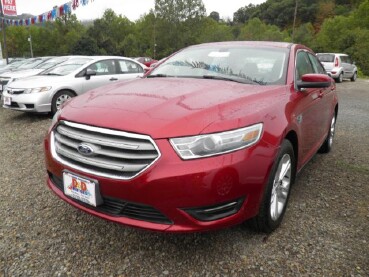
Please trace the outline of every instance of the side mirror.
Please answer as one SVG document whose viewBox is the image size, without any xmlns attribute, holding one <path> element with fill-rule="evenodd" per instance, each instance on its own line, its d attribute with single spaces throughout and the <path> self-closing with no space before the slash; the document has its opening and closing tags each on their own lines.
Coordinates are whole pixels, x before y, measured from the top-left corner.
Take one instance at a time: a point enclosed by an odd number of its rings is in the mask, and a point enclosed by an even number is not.
<svg viewBox="0 0 369 277">
<path fill-rule="evenodd" d="M 330 87 L 332 83 L 332 79 L 330 76 L 323 74 L 306 74 L 301 77 L 301 81 L 297 81 L 296 85 L 299 91 L 300 90 L 306 88 L 325 88 Z"/>
<path fill-rule="evenodd" d="M 97 72 L 96 71 L 89 68 L 86 70 L 85 76 L 87 81 L 88 80 L 92 77 L 90 76 L 93 76 L 97 75 Z"/>
</svg>

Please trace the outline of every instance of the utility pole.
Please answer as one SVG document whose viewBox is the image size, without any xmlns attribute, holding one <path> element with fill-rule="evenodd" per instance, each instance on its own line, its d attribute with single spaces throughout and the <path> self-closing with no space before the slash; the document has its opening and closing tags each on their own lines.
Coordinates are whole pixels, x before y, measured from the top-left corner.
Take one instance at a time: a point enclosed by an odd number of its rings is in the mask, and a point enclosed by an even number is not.
<svg viewBox="0 0 369 277">
<path fill-rule="evenodd" d="M 292 38 L 292 42 L 294 42 L 295 32 L 295 27 L 297 15 L 298 1 L 299 0 L 296 0 L 295 6 L 294 17 L 293 25 Z"/>
<path fill-rule="evenodd" d="M 3 45 L 4 45 L 3 49 L 4 53 L 4 56 L 6 60 L 7 65 L 8 63 L 8 56 L 6 44 L 6 29 L 5 31 L 6 26 L 4 22 L 5 20 L 3 12 L 2 1 L 0 0 L 0 13 L 1 17 L 0 19 L 2 23 L 3 40 Z"/>
<path fill-rule="evenodd" d="M 33 58 L 33 52 L 32 41 L 32 37 L 30 33 L 28 40 L 30 44 L 30 48 L 31 58 Z"/>
</svg>

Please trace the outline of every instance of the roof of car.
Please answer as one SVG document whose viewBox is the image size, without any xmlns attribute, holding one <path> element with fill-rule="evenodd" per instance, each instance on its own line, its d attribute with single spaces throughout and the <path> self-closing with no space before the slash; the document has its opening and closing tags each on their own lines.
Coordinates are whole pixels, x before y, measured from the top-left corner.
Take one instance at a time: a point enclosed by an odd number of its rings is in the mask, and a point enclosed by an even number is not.
<svg viewBox="0 0 369 277">
<path fill-rule="evenodd" d="M 214 45 L 221 46 L 255 46 L 274 47 L 285 48 L 289 48 L 294 44 L 290 43 L 282 42 L 262 41 L 228 41 L 224 42 L 217 42 L 207 43 L 191 46 L 189 47 L 195 47 L 212 46 L 216 46 Z"/>
<path fill-rule="evenodd" d="M 331 55 L 339 55 L 348 56 L 348 54 L 340 53 L 315 53 L 318 55 L 328 54 Z"/>
</svg>

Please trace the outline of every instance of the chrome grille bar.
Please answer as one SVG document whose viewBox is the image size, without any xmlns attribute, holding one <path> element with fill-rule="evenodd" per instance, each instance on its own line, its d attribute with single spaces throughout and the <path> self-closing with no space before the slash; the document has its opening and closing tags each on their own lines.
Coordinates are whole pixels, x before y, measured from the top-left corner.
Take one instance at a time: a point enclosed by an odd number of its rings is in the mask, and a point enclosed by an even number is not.
<svg viewBox="0 0 369 277">
<path fill-rule="evenodd" d="M 134 178 L 148 168 L 160 158 L 160 152 L 155 143 L 149 136 L 135 134 L 102 128 L 79 124 L 62 120 L 53 130 L 51 136 L 51 148 L 53 157 L 59 162 L 77 170 L 99 176 L 115 179 L 121 179 L 126 180 Z M 78 150 L 81 145 L 88 145 L 92 152 L 87 154 Z"/>
</svg>

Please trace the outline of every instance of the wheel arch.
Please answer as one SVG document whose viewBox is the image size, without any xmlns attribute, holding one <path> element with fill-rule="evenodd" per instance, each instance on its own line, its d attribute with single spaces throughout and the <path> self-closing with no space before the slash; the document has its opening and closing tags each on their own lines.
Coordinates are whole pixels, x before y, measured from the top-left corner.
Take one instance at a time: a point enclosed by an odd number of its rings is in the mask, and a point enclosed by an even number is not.
<svg viewBox="0 0 369 277">
<path fill-rule="evenodd" d="M 77 96 L 77 94 L 73 89 L 69 88 L 63 88 L 59 89 L 56 91 L 55 92 L 53 95 L 53 97 L 58 93 L 62 91 L 66 91 L 70 92 L 74 94 L 74 96 Z"/>
<path fill-rule="evenodd" d="M 285 139 L 286 139 L 292 144 L 294 152 L 296 164 L 296 168 L 298 164 L 298 157 L 299 157 L 298 153 L 299 148 L 298 143 L 299 143 L 297 133 L 293 130 L 291 130 L 286 134 Z"/>
</svg>

